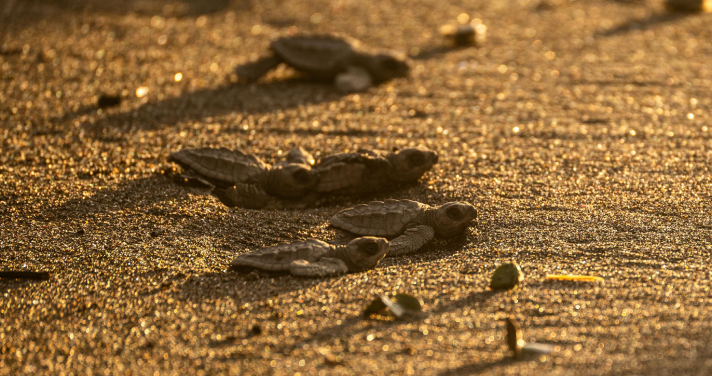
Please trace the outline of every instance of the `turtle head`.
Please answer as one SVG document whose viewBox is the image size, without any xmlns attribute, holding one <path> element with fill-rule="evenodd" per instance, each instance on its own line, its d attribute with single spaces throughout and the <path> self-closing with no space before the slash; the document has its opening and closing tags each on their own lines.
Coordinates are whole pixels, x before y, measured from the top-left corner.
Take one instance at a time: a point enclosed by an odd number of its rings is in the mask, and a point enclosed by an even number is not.
<svg viewBox="0 0 712 376">
<path fill-rule="evenodd" d="M 395 180 L 403 182 L 414 181 L 418 179 L 438 161 L 438 157 L 437 153 L 426 148 L 420 147 L 414 148 L 407 148 L 394 152 L 388 157 L 391 164 L 391 177 Z"/>
<path fill-rule="evenodd" d="M 385 238 L 371 237 L 359 237 L 349 242 L 346 246 L 345 253 L 348 260 L 344 260 L 347 264 L 350 271 L 360 271 L 369 269 L 374 267 L 385 257 L 389 250 L 389 243 Z"/>
<path fill-rule="evenodd" d="M 368 69 L 376 82 L 380 82 L 389 80 L 393 78 L 406 76 L 410 69 L 406 56 L 400 56 L 399 54 L 382 52 L 373 56 L 369 65 Z"/>
<path fill-rule="evenodd" d="M 266 192 L 271 195 L 282 198 L 296 198 L 302 196 L 315 187 L 319 180 L 319 176 L 317 172 L 313 170 L 308 165 L 297 163 L 289 163 L 283 165 L 275 166 L 269 173 L 268 181 L 264 184 Z"/>
<path fill-rule="evenodd" d="M 478 212 L 473 206 L 467 203 L 459 202 L 452 202 L 441 206 L 436 212 L 436 224 L 435 228 L 436 236 L 442 238 L 446 238 L 454 236 L 465 230 L 477 216 Z"/>
</svg>

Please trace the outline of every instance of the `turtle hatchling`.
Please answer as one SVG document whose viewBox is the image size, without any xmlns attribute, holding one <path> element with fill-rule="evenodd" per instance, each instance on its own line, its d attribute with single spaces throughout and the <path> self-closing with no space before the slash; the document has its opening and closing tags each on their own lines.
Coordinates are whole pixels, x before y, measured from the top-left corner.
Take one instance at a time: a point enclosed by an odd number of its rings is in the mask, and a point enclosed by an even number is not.
<svg viewBox="0 0 712 376">
<path fill-rule="evenodd" d="M 372 51 L 363 47 L 359 41 L 351 38 L 332 35 L 302 35 L 287 36 L 276 39 L 270 45 L 270 53 L 255 61 L 236 67 L 236 75 L 249 81 L 255 81 L 280 64 L 284 63 L 314 78 L 334 80 L 342 91 L 362 90 L 371 84 L 385 81 L 398 77 L 406 76 L 409 70 L 409 66 L 405 57 L 391 51 Z"/>
<path fill-rule="evenodd" d="M 330 224 L 335 227 L 346 231 L 357 236 L 378 236 L 390 239 L 390 248 L 388 256 L 395 256 L 410 253 L 420 248 L 435 237 L 442 238 L 450 238 L 464 231 L 477 216 L 477 211 L 471 204 L 460 202 L 450 202 L 439 207 L 435 207 L 409 200 L 385 200 L 384 202 L 376 201 L 343 210 L 335 215 L 330 220 Z"/>
<path fill-rule="evenodd" d="M 239 206 L 249 208 L 262 208 L 275 197 L 280 198 L 294 198 L 302 196 L 313 189 L 318 182 L 319 178 L 318 173 L 312 170 L 313 158 L 309 153 L 300 148 L 293 149 L 288 153 L 285 161 L 278 163 L 273 166 L 264 162 L 255 156 L 226 148 L 201 148 L 197 149 L 183 149 L 170 155 L 170 159 L 174 161 L 198 177 L 207 181 L 216 187 L 214 192 L 222 201 L 230 206 Z"/>
<path fill-rule="evenodd" d="M 350 272 L 359 272 L 374 268 L 389 251 L 389 243 L 385 238 L 371 237 L 359 237 L 344 245 L 336 246 L 314 239 L 293 243 L 282 243 L 274 246 L 266 247 L 252 252 L 239 255 L 232 261 L 230 270 L 246 272 L 256 269 L 271 272 L 283 273 L 287 272 L 297 276 L 312 277 L 321 277 L 332 276 Z"/>
<path fill-rule="evenodd" d="M 416 181 L 438 161 L 438 153 L 423 147 L 412 147 L 387 153 L 361 149 L 354 153 L 345 153 L 324 157 L 314 166 L 314 170 L 318 172 L 320 179 L 315 188 L 317 192 L 338 194 L 355 195 L 366 194 L 396 188 L 400 185 Z"/>
</svg>

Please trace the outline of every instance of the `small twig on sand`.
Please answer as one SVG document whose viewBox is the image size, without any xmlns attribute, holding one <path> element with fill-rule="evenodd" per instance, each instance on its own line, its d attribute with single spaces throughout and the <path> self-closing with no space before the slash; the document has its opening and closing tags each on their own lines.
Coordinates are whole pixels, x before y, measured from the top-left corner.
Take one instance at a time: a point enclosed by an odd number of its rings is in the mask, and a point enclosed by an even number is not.
<svg viewBox="0 0 712 376">
<path fill-rule="evenodd" d="M 40 272 L 18 271 L 0 271 L 0 278 L 13 279 L 21 279 L 44 280 L 50 280 L 50 272 Z"/>
</svg>

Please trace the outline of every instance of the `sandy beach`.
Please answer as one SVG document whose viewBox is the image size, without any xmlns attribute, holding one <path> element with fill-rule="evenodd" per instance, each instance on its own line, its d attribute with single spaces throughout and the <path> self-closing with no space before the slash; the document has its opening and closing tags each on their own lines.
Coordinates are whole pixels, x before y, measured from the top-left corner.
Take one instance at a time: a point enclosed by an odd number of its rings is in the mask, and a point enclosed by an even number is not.
<svg viewBox="0 0 712 376">
<path fill-rule="evenodd" d="M 712 306 L 710 265 L 712 245 L 712 14 L 666 13 L 663 1 L 543 0 L 467 1 L 243 0 L 175 1 L 147 0 L 0 0 L 0 271 L 49 271 L 50 280 L 0 279 L 0 375 L 712 375 Z M 304 210 L 254 210 L 226 207 L 205 188 L 175 183 L 178 166 L 167 162 L 169 154 L 182 148 L 222 146 L 254 154 L 270 163 L 278 161 L 295 144 L 321 156 L 364 148 L 384 150 L 421 144 L 439 153 L 439 162 L 416 185 L 374 195 L 332 199 Z M 413 200 L 432 205 L 465 200 L 480 211 L 475 226 L 456 238 L 433 241 L 416 253 L 383 259 L 377 269 L 333 278 L 302 279 L 290 276 L 248 275 L 225 271 L 235 255 L 281 242 L 337 237 L 328 219 L 343 208 L 386 198 Z M 399 51 L 411 57 L 411 74 L 358 93 L 343 94 L 327 82 L 312 82 L 283 66 L 252 85 L 239 82 L 233 69 L 265 52 L 274 37 L 296 32 L 338 33 L 358 38 L 366 45 Z M 362 311 L 377 295 L 417 295 L 425 305 L 422 314 L 399 320 L 385 315 L 363 320 Z M 519 319 L 526 341 L 554 344 L 554 353 L 513 360 L 506 345 L 505 317 Z M 480 20 L 488 27 L 487 41 L 480 47 L 455 48 L 438 33 L 439 26 Z M 496 266 L 511 261 L 519 262 L 526 277 L 514 290 L 495 292 L 487 287 Z M 582 274 L 603 277 L 603 283 L 545 281 L 546 274 Z M 97 108 L 100 96 L 120 96 L 119 106 Z"/>
</svg>

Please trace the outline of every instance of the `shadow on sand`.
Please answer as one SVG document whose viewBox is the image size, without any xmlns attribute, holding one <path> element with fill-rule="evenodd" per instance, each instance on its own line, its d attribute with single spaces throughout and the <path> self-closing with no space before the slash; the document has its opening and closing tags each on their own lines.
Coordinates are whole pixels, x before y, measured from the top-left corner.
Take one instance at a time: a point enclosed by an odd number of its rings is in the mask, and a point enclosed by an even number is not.
<svg viewBox="0 0 712 376">
<path fill-rule="evenodd" d="M 657 13 L 644 18 L 640 18 L 629 20 L 620 25 L 607 30 L 598 31 L 595 36 L 611 37 L 627 33 L 634 30 L 644 31 L 655 27 L 661 24 L 672 22 L 682 18 L 694 15 L 693 13 L 674 12 L 670 13 Z"/>
</svg>

